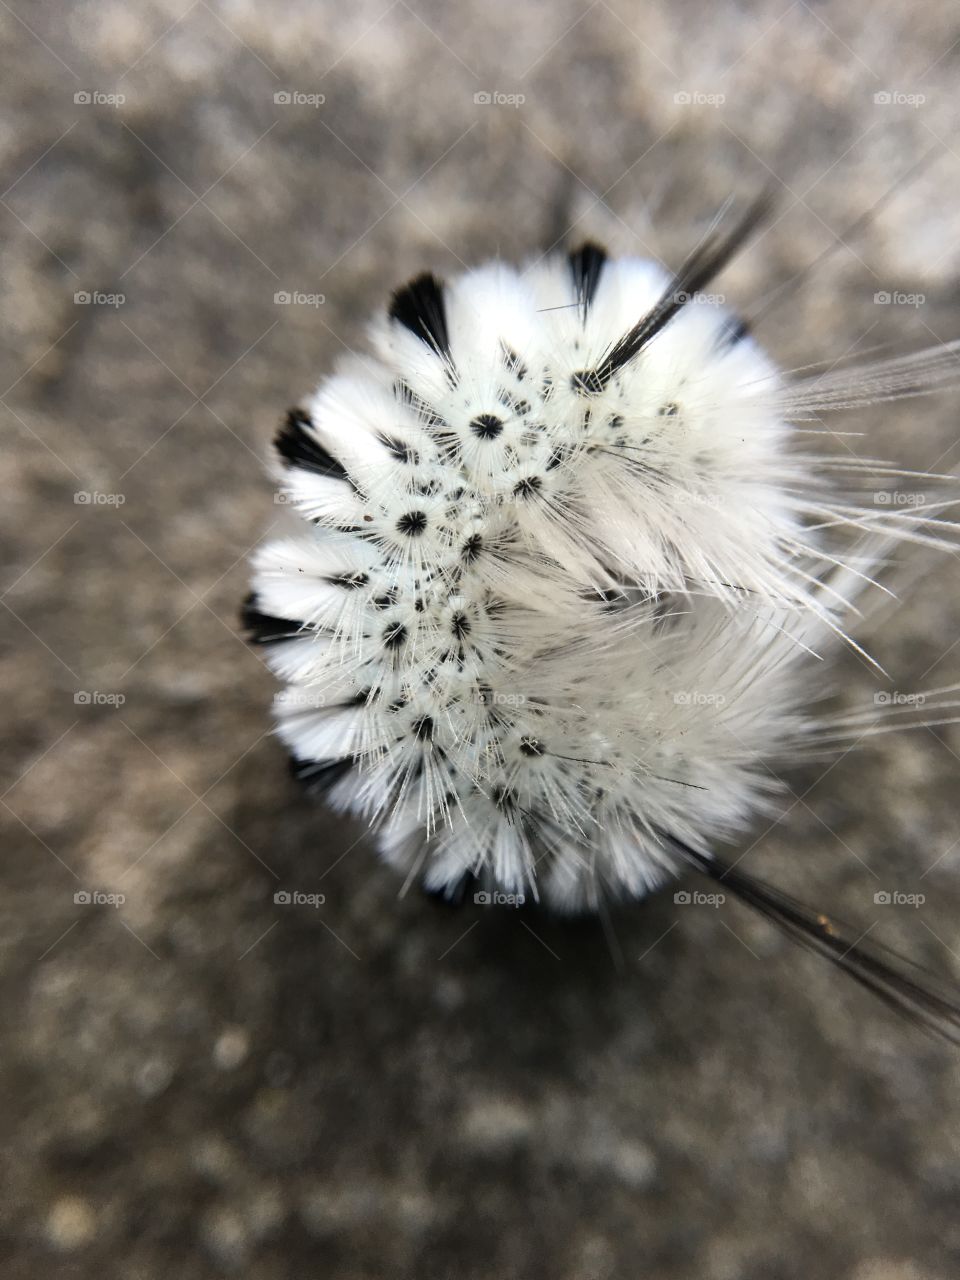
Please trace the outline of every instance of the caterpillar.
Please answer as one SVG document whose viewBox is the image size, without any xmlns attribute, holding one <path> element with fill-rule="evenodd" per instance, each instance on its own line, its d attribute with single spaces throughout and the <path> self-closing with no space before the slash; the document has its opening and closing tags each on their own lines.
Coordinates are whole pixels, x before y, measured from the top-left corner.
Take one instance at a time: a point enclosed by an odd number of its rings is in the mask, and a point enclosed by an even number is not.
<svg viewBox="0 0 960 1280">
<path fill-rule="evenodd" d="M 823 662 L 846 646 L 870 663 L 854 633 L 858 608 L 896 543 L 948 546 L 954 527 L 942 517 L 947 498 L 907 509 L 870 500 L 879 475 L 892 484 L 901 473 L 889 464 L 828 451 L 819 441 L 828 414 L 930 390 L 955 380 L 958 343 L 850 368 L 781 373 L 753 335 L 753 326 L 706 291 L 770 212 L 764 195 L 731 222 L 726 207 L 673 275 L 649 260 L 611 257 L 595 242 L 514 267 L 494 261 L 445 282 L 426 272 L 397 290 L 370 330 L 370 354 L 350 356 L 282 425 L 275 441 L 277 479 L 290 510 L 289 529 L 256 551 L 243 625 L 284 687 L 275 700 L 276 726 L 298 776 L 336 810 L 365 820 L 388 864 L 446 901 L 493 892 L 567 913 L 600 910 L 608 900 L 641 900 L 692 867 L 725 887 L 924 1027 L 960 1041 L 960 1003 L 949 984 L 743 871 L 718 849 L 735 844 L 776 804 L 779 771 L 855 736 L 859 719 L 827 716 L 820 707 Z M 950 709 L 949 689 L 926 716 Z"/>
</svg>

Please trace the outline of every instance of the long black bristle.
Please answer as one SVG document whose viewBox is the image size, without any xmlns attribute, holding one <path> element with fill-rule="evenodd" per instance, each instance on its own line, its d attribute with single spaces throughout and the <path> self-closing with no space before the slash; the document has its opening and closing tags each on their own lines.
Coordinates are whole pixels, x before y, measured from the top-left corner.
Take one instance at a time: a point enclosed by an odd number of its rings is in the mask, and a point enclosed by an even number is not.
<svg viewBox="0 0 960 1280">
<path fill-rule="evenodd" d="M 769 195 L 765 193 L 752 203 L 738 222 L 727 232 L 707 236 L 681 267 L 655 305 L 635 326 L 619 339 L 595 368 L 574 375 L 574 386 L 583 393 L 596 394 L 604 388 L 614 374 L 635 358 L 694 296 L 713 280 L 744 244 L 755 229 L 768 215 L 773 203 Z"/>
<path fill-rule="evenodd" d="M 688 864 L 729 891 L 800 944 L 825 957 L 909 1021 L 960 1047 L 960 991 L 955 985 L 887 947 L 866 938 L 866 932 L 811 909 L 785 893 L 712 855 L 702 854 L 675 838 L 670 842 Z"/>
<path fill-rule="evenodd" d="M 390 302 L 389 315 L 446 358 L 450 359 L 450 351 L 443 283 L 430 273 L 423 273 L 395 291 Z"/>
<path fill-rule="evenodd" d="M 588 242 L 569 254 L 569 263 L 573 279 L 575 292 L 580 305 L 582 314 L 586 315 L 595 295 L 607 257 L 605 250 L 594 243 Z"/>
<path fill-rule="evenodd" d="M 287 466 L 299 468 L 329 478 L 349 480 L 346 470 L 340 462 L 333 457 L 312 432 L 312 420 L 302 409 L 296 408 L 289 411 L 274 441 L 274 446 Z"/>
</svg>

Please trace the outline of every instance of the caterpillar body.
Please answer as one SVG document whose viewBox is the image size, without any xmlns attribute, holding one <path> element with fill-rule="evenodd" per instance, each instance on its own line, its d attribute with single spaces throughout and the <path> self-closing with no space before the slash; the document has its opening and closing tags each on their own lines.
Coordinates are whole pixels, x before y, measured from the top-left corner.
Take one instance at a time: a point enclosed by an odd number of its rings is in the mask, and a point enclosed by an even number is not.
<svg viewBox="0 0 960 1280">
<path fill-rule="evenodd" d="M 493 262 L 445 283 L 426 273 L 398 290 L 371 331 L 371 354 L 349 358 L 283 425 L 276 439 L 279 484 L 291 509 L 290 530 L 259 548 L 243 620 L 285 688 L 276 699 L 277 728 L 298 773 L 336 808 L 367 820 L 386 860 L 433 892 L 455 901 L 470 888 L 537 900 L 561 911 L 597 910 L 607 899 L 642 897 L 691 866 L 717 879 L 923 1023 L 952 1035 L 960 1024 L 953 999 L 878 947 L 855 947 L 841 926 L 800 906 L 719 858 L 717 844 L 736 841 L 776 801 L 777 770 L 844 732 L 817 712 L 820 660 L 844 644 L 860 651 L 850 626 L 875 568 L 898 538 L 937 544 L 950 535 L 935 503 L 921 509 L 877 506 L 866 491 L 894 469 L 815 448 L 824 413 L 926 390 L 950 379 L 956 363 L 954 345 L 851 370 L 783 377 L 740 318 L 704 291 L 766 212 L 760 200 L 727 232 L 716 224 L 674 276 L 650 261 L 610 258 L 594 243 L 517 268 Z"/>
</svg>

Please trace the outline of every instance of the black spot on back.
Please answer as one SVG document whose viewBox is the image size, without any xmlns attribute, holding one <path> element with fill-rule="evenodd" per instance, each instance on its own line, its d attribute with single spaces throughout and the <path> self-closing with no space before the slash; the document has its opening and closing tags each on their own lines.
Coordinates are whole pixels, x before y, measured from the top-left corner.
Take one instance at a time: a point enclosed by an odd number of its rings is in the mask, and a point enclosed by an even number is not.
<svg viewBox="0 0 960 1280">
<path fill-rule="evenodd" d="M 428 429 L 448 426 L 445 421 L 429 403 L 420 396 L 402 379 L 396 379 L 393 385 L 394 395 L 401 403 L 411 408 L 423 422 Z"/>
<path fill-rule="evenodd" d="M 587 312 L 594 298 L 607 257 L 605 250 L 593 243 L 587 242 L 579 249 L 570 253 L 569 260 L 575 291 L 583 313 Z"/>
<path fill-rule="evenodd" d="M 379 438 L 391 454 L 397 461 L 409 464 L 418 465 L 420 460 L 418 453 L 402 441 L 395 438 L 382 435 Z"/>
<path fill-rule="evenodd" d="M 523 381 L 528 375 L 528 370 L 517 353 L 505 345 L 501 343 L 501 349 L 505 366 L 508 370 L 514 374 L 518 381 Z"/>
<path fill-rule="evenodd" d="M 388 649 L 395 650 L 402 646 L 406 639 L 407 635 L 407 628 L 401 623 L 397 622 L 389 625 L 384 632 L 383 637 L 384 644 Z"/>
<path fill-rule="evenodd" d="M 482 535 L 478 533 L 470 536 L 464 544 L 462 548 L 461 554 L 464 561 L 469 564 L 474 562 L 478 557 L 482 549 L 483 541 Z"/>
<path fill-rule="evenodd" d="M 312 433 L 312 420 L 303 410 L 296 408 L 290 410 L 274 441 L 274 446 L 288 467 L 294 467 L 327 477 L 342 480 L 349 480 L 346 469 L 328 451 Z"/>
<path fill-rule="evenodd" d="M 492 790 L 491 797 L 497 808 L 502 812 L 507 814 L 511 814 L 515 812 L 517 808 L 517 796 L 511 789 L 500 786 L 495 786 Z"/>
<path fill-rule="evenodd" d="M 488 413 L 483 413 L 472 419 L 469 425 L 470 430 L 480 439 L 489 440 L 498 437 L 503 431 L 503 420 L 496 416 Z"/>
<path fill-rule="evenodd" d="M 510 410 L 515 416 L 523 417 L 532 412 L 532 406 L 528 400 L 516 396 L 508 390 L 504 388 L 498 388 L 498 400 Z"/>
<path fill-rule="evenodd" d="M 459 639 L 465 637 L 471 631 L 471 624 L 469 619 L 465 613 L 461 612 L 457 612 L 453 617 L 451 623 L 451 628 L 454 635 Z"/>
<path fill-rule="evenodd" d="M 389 315 L 442 355 L 449 359 L 450 353 L 443 284 L 430 273 L 423 273 L 393 293 L 389 309 Z"/>
<path fill-rule="evenodd" d="M 599 394 L 603 391 L 605 384 L 599 373 L 595 370 L 582 370 L 571 374 L 571 388 L 580 395 L 592 395 Z"/>
<path fill-rule="evenodd" d="M 413 722 L 411 728 L 416 738 L 421 741 L 432 741 L 434 730 L 434 722 L 431 716 L 423 716 Z"/>
<path fill-rule="evenodd" d="M 427 514 L 420 510 L 404 513 L 397 521 L 396 527 L 398 532 L 407 536 L 416 537 L 423 533 L 427 526 Z"/>
<path fill-rule="evenodd" d="M 533 497 L 542 487 L 542 480 L 537 476 L 532 476 L 523 479 L 514 486 L 513 495 L 518 498 L 525 499 Z"/>
</svg>

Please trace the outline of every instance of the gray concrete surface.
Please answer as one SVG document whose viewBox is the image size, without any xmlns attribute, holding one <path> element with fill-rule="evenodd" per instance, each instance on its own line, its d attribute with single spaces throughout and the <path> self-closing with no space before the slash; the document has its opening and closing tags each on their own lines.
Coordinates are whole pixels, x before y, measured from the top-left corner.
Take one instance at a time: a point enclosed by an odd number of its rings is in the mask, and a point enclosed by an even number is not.
<svg viewBox="0 0 960 1280">
<path fill-rule="evenodd" d="M 724 198 L 772 180 L 782 217 L 723 279 L 728 297 L 743 306 L 808 263 L 930 147 L 938 159 L 760 328 L 765 343 L 790 368 L 881 344 L 909 348 L 960 335 L 960 160 L 956 146 L 960 21 L 947 0 L 895 5 L 586 2 L 450 5 L 428 0 L 269 5 L 237 0 L 76 3 L 12 0 L 0 6 L 2 346 L 3 720 L 2 1065 L 3 1271 L 4 1280 L 254 1277 L 793 1280 L 948 1280 L 960 1263 L 957 1059 L 737 907 L 679 911 L 667 896 L 613 918 L 617 964 L 603 929 L 468 908 L 452 914 L 398 888 L 356 827 L 333 821 L 295 790 L 267 726 L 272 680 L 236 634 L 246 554 L 277 515 L 262 464 L 276 419 L 363 335 L 363 319 L 410 272 L 535 251 L 567 228 L 675 262 Z M 783 822 L 759 837 L 744 864 L 960 980 L 957 730 L 883 738 L 832 766 L 793 774 Z M 899 690 L 939 687 L 960 678 L 956 557 L 919 554 L 894 572 L 905 599 L 863 632 Z M 852 448 L 919 467 L 957 465 L 959 393 L 847 416 Z M 847 703 L 869 700 L 876 684 L 851 660 L 843 671 Z M 876 908 L 878 887 L 926 893 L 923 909 Z M 274 906 L 278 886 L 326 894 L 323 909 Z M 874 305 L 882 289 L 923 293 L 922 307 Z M 280 290 L 325 294 L 323 306 L 274 305 Z M 75 292 L 123 293 L 123 305 L 75 304 Z M 91 890 L 126 897 L 121 907 L 74 902 Z M 474 102 L 480 92 L 525 96 L 521 105 Z M 274 101 L 281 91 L 325 96 L 324 104 Z M 875 103 L 877 92 L 925 98 Z"/>
</svg>

